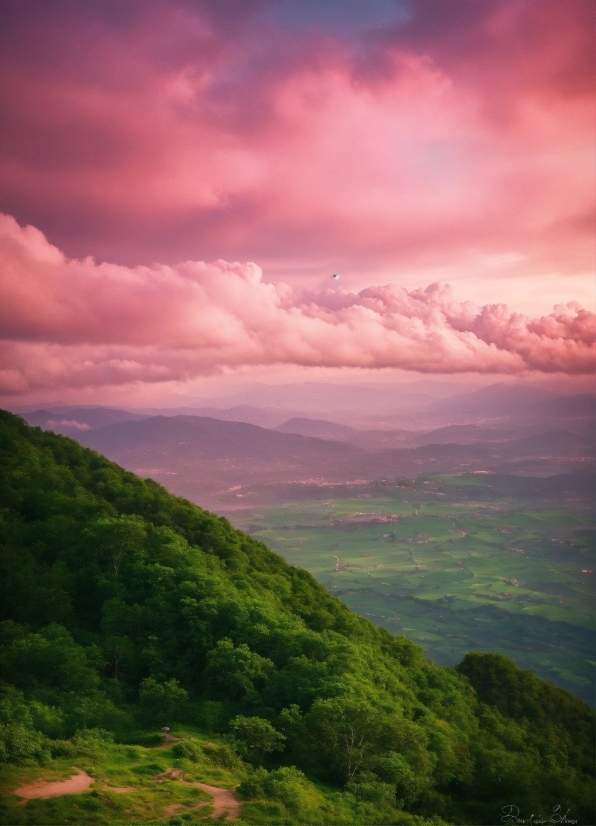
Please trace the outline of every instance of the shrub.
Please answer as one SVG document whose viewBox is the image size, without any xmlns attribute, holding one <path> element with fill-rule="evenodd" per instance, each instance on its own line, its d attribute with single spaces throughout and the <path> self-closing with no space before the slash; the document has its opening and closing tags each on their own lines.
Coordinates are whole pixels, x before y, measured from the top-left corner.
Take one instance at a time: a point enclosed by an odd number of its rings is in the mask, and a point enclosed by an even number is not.
<svg viewBox="0 0 596 826">
<path fill-rule="evenodd" d="M 222 744 L 204 743 L 202 747 L 204 752 L 213 763 L 228 769 L 239 768 L 242 764 L 242 760 L 235 750 L 228 744 Z"/>
<path fill-rule="evenodd" d="M 231 721 L 230 725 L 235 747 L 239 754 L 251 761 L 259 762 L 266 755 L 276 751 L 283 751 L 286 737 L 275 729 L 267 720 L 259 717 L 250 717 L 238 716 Z"/>
<path fill-rule="evenodd" d="M 366 771 L 358 774 L 345 786 L 346 791 L 352 793 L 357 799 L 378 804 L 386 803 L 395 804 L 395 785 L 381 781 L 375 773 Z"/>
<path fill-rule="evenodd" d="M 424 782 L 414 774 L 412 769 L 402 754 L 395 752 L 388 753 L 375 758 L 371 762 L 371 767 L 378 779 L 392 786 L 396 795 L 404 804 L 409 805 L 416 801 L 424 786 Z"/>
<path fill-rule="evenodd" d="M 308 798 L 305 775 L 294 766 L 282 768 L 269 772 L 262 768 L 256 769 L 237 789 L 240 796 L 249 799 L 265 798 L 283 803 L 291 812 L 305 811 L 308 806 Z"/>
<path fill-rule="evenodd" d="M 305 775 L 294 766 L 283 767 L 269 773 L 263 784 L 265 796 L 281 802 L 294 813 L 304 809 L 307 803 L 306 790 L 304 787 Z"/>
<path fill-rule="evenodd" d="M 268 772 L 264 769 L 260 767 L 252 772 L 250 776 L 246 779 L 237 787 L 237 791 L 240 797 L 247 799 L 256 799 L 265 795 L 264 788 L 264 783 L 268 776 Z"/>
<path fill-rule="evenodd" d="M 43 765 L 49 761 L 51 757 L 48 740 L 44 735 L 37 731 L 29 729 L 21 723 L 0 723 L 0 762 L 7 762 L 21 765 L 31 763 L 37 763 Z"/>
<path fill-rule="evenodd" d="M 195 763 L 199 762 L 203 756 L 203 752 L 198 743 L 190 740 L 185 740 L 176 744 L 173 749 L 173 754 L 177 757 L 187 759 Z"/>
<path fill-rule="evenodd" d="M 72 757 L 81 756 L 96 760 L 101 758 L 105 751 L 107 746 L 112 743 L 114 739 L 111 733 L 102 729 L 97 728 L 93 729 L 84 729 L 76 732 L 74 736 L 67 740 L 58 740 L 51 743 L 51 749 L 54 756 L 65 756 Z"/>
</svg>

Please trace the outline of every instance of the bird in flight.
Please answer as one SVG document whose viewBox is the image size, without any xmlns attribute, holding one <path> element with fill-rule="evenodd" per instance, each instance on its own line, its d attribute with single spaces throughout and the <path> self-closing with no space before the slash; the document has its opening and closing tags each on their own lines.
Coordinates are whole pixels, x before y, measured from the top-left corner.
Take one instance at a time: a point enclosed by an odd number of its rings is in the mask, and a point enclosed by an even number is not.
<svg viewBox="0 0 596 826">
<path fill-rule="evenodd" d="M 333 273 L 335 274 L 332 274 L 331 278 L 336 279 L 336 280 L 340 278 L 340 274 L 337 273 Z"/>
</svg>

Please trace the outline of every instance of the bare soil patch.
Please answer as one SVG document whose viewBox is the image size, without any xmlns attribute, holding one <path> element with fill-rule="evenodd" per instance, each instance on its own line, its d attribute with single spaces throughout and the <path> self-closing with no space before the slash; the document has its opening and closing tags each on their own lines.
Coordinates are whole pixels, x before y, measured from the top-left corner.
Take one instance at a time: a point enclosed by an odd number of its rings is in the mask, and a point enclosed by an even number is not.
<svg viewBox="0 0 596 826">
<path fill-rule="evenodd" d="M 172 767 L 168 767 L 165 771 L 158 774 L 151 779 L 156 782 L 163 782 L 169 779 L 183 779 L 184 773 L 181 769 L 177 769 Z"/>
<path fill-rule="evenodd" d="M 212 797 L 213 813 L 209 816 L 214 820 L 226 814 L 231 821 L 240 815 L 241 804 L 228 789 L 213 786 L 197 781 L 189 781 L 184 779 L 184 774 L 182 770 L 171 767 L 153 778 L 157 783 L 169 779 L 177 780 L 185 785 L 200 788 Z M 180 810 L 180 804 L 171 804 L 163 808 L 168 817 Z M 201 802 L 192 807 L 194 811 L 210 804 Z"/>
<path fill-rule="evenodd" d="M 240 814 L 241 803 L 233 796 L 231 791 L 196 781 L 183 781 L 187 785 L 191 785 L 200 788 L 212 797 L 214 810 L 210 817 L 217 820 L 222 814 L 226 813 L 230 819 L 236 819 Z M 193 808 L 200 808 L 206 804 L 202 803 Z"/>
<path fill-rule="evenodd" d="M 176 742 L 180 741 L 181 738 L 171 735 L 167 733 L 162 734 L 163 742 L 155 748 L 167 748 Z"/>
<path fill-rule="evenodd" d="M 164 814 L 169 817 L 173 816 L 179 811 L 184 808 L 181 804 L 175 803 L 164 806 Z"/>
<path fill-rule="evenodd" d="M 63 781 L 36 781 L 30 784 L 22 786 L 15 790 L 14 794 L 25 799 L 47 798 L 79 793 L 84 792 L 95 782 L 93 778 L 84 771 L 75 769 L 77 773 L 68 779 Z"/>
</svg>

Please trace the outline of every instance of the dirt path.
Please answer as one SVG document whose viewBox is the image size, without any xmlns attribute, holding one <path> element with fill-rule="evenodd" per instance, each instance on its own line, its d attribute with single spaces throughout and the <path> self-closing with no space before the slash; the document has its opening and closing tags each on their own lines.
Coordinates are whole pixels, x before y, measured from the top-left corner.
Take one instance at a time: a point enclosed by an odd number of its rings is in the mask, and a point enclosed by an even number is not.
<svg viewBox="0 0 596 826">
<path fill-rule="evenodd" d="M 162 748 L 164 749 L 170 747 L 174 743 L 180 741 L 181 738 L 171 735 L 166 733 L 162 735 L 164 741 L 155 747 L 158 748 Z"/>
<path fill-rule="evenodd" d="M 211 816 L 212 819 L 217 819 L 225 812 L 231 820 L 239 817 L 241 805 L 229 790 L 213 786 L 196 781 L 183 781 L 185 784 L 197 787 L 208 793 L 213 799 L 213 804 L 214 810 Z M 203 804 L 199 804 L 196 808 L 200 808 Z"/>
<path fill-rule="evenodd" d="M 96 781 L 84 771 L 74 768 L 77 773 L 65 781 L 39 781 L 20 787 L 13 794 L 25 799 L 47 798 L 84 792 Z M 173 778 L 186 785 L 200 788 L 212 797 L 214 811 L 211 815 L 211 819 L 217 819 L 225 813 L 231 821 L 240 815 L 241 803 L 234 797 L 231 791 L 196 781 L 188 781 L 183 779 L 183 772 L 179 769 L 170 768 L 153 778 L 156 782 L 162 782 L 168 778 Z M 137 791 L 137 787 L 112 787 L 106 786 L 106 791 L 121 793 Z M 166 814 L 173 814 L 179 807 L 179 803 L 166 807 Z M 208 804 L 202 802 L 193 807 L 198 810 Z"/>
<path fill-rule="evenodd" d="M 175 779 L 187 786 L 193 786 L 201 789 L 206 792 L 212 797 L 214 810 L 211 816 L 214 820 L 218 818 L 225 812 L 232 819 L 238 817 L 240 813 L 241 804 L 228 789 L 213 786 L 197 781 L 189 781 L 184 779 L 184 772 L 180 769 L 170 767 L 152 778 L 156 782 L 163 782 L 168 779 Z M 169 817 L 183 807 L 179 804 L 169 804 L 164 810 Z M 202 802 L 192 808 L 199 809 L 209 804 Z"/>
<path fill-rule="evenodd" d="M 86 791 L 95 780 L 84 771 L 74 768 L 77 772 L 77 774 L 64 781 L 48 782 L 50 781 L 38 781 L 21 787 L 15 790 L 14 794 L 25 799 L 46 798 L 78 793 Z"/>
</svg>

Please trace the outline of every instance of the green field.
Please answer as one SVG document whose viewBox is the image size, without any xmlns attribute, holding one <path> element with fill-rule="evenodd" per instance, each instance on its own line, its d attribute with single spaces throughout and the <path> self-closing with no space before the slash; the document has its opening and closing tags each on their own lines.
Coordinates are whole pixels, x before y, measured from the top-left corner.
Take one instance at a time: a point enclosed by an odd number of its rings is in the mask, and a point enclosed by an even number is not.
<svg viewBox="0 0 596 826">
<path fill-rule="evenodd" d="M 456 664 L 468 650 L 497 651 L 592 703 L 596 658 L 594 652 L 594 578 L 593 525 L 587 509 L 575 500 L 550 502 L 487 495 L 484 480 L 477 475 L 432 478 L 351 499 L 314 499 L 236 512 L 231 518 L 237 527 L 247 530 L 295 565 L 304 567 L 353 610 L 396 633 L 402 633 L 425 648 L 438 664 Z"/>
</svg>

